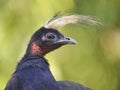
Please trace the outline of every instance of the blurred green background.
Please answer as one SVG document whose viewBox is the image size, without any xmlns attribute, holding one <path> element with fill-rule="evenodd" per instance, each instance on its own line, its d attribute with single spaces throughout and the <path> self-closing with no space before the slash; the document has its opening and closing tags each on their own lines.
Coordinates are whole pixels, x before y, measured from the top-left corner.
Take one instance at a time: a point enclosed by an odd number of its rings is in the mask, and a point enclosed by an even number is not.
<svg viewBox="0 0 120 90">
<path fill-rule="evenodd" d="M 50 18 L 56 13 L 60 11 L 62 13 L 76 13 L 86 15 L 95 16 L 100 19 L 100 20 L 104 25 L 104 27 L 91 26 L 85 25 L 68 25 L 61 29 L 61 33 L 67 36 L 69 36 L 77 40 L 79 44 L 75 45 L 65 46 L 51 53 L 46 56 L 50 63 L 50 67 L 54 75 L 57 80 L 69 80 L 81 83 L 95 90 L 120 90 L 120 0 L 0 0 L 0 90 L 3 90 L 8 80 L 11 76 L 15 69 L 16 65 L 24 54 L 25 51 L 30 38 L 33 33 L 40 27 Z"/>
</svg>

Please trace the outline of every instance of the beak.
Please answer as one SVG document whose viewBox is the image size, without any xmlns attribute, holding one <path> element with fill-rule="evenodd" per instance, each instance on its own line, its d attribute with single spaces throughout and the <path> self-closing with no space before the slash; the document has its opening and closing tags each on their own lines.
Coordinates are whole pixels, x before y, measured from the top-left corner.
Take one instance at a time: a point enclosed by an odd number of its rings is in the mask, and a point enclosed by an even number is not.
<svg viewBox="0 0 120 90">
<path fill-rule="evenodd" d="M 65 37 L 61 39 L 56 42 L 58 44 L 65 44 L 63 45 L 68 44 L 77 44 L 77 41 L 69 37 Z"/>
</svg>

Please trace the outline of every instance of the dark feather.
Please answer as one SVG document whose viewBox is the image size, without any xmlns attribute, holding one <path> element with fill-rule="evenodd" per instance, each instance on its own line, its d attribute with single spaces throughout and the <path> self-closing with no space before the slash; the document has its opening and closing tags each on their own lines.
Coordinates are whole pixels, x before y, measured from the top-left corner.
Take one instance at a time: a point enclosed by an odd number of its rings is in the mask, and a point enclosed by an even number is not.
<svg viewBox="0 0 120 90">
<path fill-rule="evenodd" d="M 59 87 L 59 86 L 54 78 L 51 73 L 49 69 L 49 65 L 47 64 L 45 59 L 43 57 L 37 56 L 30 56 L 32 57 L 23 58 L 19 64 L 18 64 L 17 68 L 12 77 L 8 83 L 5 89 L 6 90 L 60 90 Z"/>
<path fill-rule="evenodd" d="M 84 86 L 78 83 L 77 83 L 70 81 L 58 81 L 59 86 L 60 85 L 67 90 L 91 90 L 91 89 Z"/>
</svg>

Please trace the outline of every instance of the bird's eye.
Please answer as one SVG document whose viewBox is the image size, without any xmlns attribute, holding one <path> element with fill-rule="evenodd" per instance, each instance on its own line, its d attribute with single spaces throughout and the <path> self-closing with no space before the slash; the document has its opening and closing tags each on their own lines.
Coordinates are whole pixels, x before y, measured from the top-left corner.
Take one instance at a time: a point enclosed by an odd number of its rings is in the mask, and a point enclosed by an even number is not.
<svg viewBox="0 0 120 90">
<path fill-rule="evenodd" d="M 46 36 L 48 40 L 52 40 L 56 38 L 56 35 L 52 33 L 48 33 Z"/>
</svg>

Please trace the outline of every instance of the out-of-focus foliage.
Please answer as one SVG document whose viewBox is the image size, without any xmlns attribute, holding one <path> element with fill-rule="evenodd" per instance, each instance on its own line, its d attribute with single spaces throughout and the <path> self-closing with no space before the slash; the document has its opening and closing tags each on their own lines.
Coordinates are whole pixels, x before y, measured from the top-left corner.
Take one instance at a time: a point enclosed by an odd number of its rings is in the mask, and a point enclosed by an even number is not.
<svg viewBox="0 0 120 90">
<path fill-rule="evenodd" d="M 120 34 L 120 1 L 118 0 L 49 0 L 0 0 L 0 90 L 3 90 L 7 82 L 11 75 L 14 71 L 17 63 L 21 58 L 23 56 L 29 40 L 30 36 L 51 17 L 56 13 L 60 11 L 63 13 L 77 13 L 85 15 L 95 16 L 100 19 L 100 20 L 104 25 L 104 27 L 81 25 L 69 25 L 61 29 L 61 33 L 65 33 L 64 34 L 74 38 L 78 41 L 78 44 L 74 46 L 65 46 L 47 55 L 46 58 L 49 59 L 51 69 L 53 73 L 57 80 L 61 79 L 65 79 L 81 83 L 95 90 L 120 90 Z"/>
</svg>

